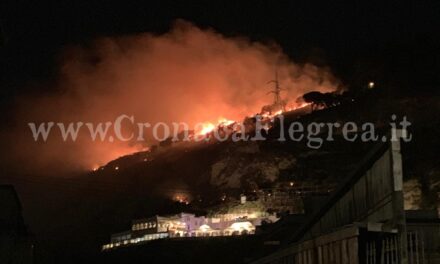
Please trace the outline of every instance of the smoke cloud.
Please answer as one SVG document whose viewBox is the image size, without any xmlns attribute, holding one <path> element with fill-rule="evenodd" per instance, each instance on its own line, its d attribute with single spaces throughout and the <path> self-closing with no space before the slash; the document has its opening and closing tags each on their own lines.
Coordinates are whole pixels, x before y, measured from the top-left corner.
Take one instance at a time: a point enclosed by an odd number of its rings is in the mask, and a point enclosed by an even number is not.
<svg viewBox="0 0 440 264">
<path fill-rule="evenodd" d="M 34 142 L 27 122 L 102 122 L 113 121 L 122 114 L 134 116 L 136 122 L 147 122 L 151 123 L 164 122 L 186 122 L 191 126 L 198 122 L 210 121 L 214 122 L 221 118 L 241 121 L 246 116 L 259 112 L 262 106 L 272 103 L 273 97 L 267 93 L 273 86 L 268 81 L 274 79 L 275 69 L 277 70 L 281 86 L 287 90 L 281 95 L 288 100 L 288 106 L 295 106 L 296 98 L 309 91 L 319 91 L 326 92 L 336 90 L 339 84 L 336 78 L 329 71 L 310 64 L 296 64 L 289 60 L 278 46 L 252 42 L 244 38 L 229 38 L 209 29 L 201 29 L 185 21 L 177 21 L 169 33 L 159 35 L 147 34 L 115 38 L 103 38 L 95 41 L 90 46 L 70 47 L 63 53 L 56 93 L 38 98 L 22 98 L 18 103 L 17 117 L 20 121 L 15 129 L 7 135 L 10 139 L 10 164 L 20 164 L 18 168 L 24 168 L 43 171 L 49 169 L 90 169 L 94 166 L 103 164 L 115 158 L 141 149 L 152 142 L 140 144 L 136 142 L 92 142 L 86 133 L 80 133 L 79 138 L 76 142 L 62 142 L 59 130 L 52 131 L 47 142 Z"/>
</svg>

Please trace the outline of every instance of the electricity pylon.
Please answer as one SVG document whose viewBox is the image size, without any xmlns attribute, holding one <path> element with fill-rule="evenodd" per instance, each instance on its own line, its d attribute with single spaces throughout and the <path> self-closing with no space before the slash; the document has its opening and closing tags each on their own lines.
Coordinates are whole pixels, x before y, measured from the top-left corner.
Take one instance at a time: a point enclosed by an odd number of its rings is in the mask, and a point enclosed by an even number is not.
<svg viewBox="0 0 440 264">
<path fill-rule="evenodd" d="M 280 107 L 284 113 L 285 109 L 285 105 L 282 99 L 281 98 L 281 91 L 285 89 L 280 86 L 279 83 L 278 77 L 278 73 L 279 72 L 275 71 L 275 80 L 272 80 L 267 83 L 274 83 L 274 89 L 268 92 L 267 94 L 269 94 L 273 93 L 274 95 L 274 101 L 273 106 Z"/>
</svg>

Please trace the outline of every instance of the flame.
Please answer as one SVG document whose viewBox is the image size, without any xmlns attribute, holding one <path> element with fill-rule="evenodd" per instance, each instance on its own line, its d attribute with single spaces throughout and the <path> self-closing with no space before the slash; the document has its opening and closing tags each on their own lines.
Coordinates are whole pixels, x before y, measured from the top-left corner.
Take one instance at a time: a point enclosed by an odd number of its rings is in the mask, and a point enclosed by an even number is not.
<svg viewBox="0 0 440 264">
<path fill-rule="evenodd" d="M 306 63 L 298 65 L 290 61 L 281 46 L 256 42 L 239 36 L 227 37 L 214 30 L 199 28 L 189 22 L 178 20 L 169 31 L 162 34 L 146 33 L 135 36 L 105 37 L 92 42 L 86 47 L 75 45 L 62 53 L 57 86 L 50 90 L 56 91 L 61 90 L 66 92 L 34 97 L 16 98 L 13 109 L 17 108 L 17 120 L 26 120 L 39 122 L 39 120 L 59 120 L 59 122 L 69 122 L 75 120 L 86 120 L 94 123 L 111 121 L 122 113 L 127 113 L 135 117 L 135 121 L 147 121 L 153 124 L 160 123 L 187 122 L 192 131 L 197 122 L 207 121 L 202 129 L 191 134 L 208 134 L 216 128 L 218 116 L 227 117 L 240 122 L 248 115 L 257 113 L 270 99 L 266 92 L 265 83 L 273 78 L 275 67 L 280 81 L 280 86 L 285 87 L 282 102 L 288 102 L 309 91 L 331 92 L 337 89 L 340 83 L 327 69 Z M 11 138 L 12 155 L 7 155 L 17 169 L 33 170 L 51 167 L 50 172 L 56 174 L 55 170 L 69 170 L 73 167 L 79 167 L 90 170 L 96 162 L 102 165 L 121 156 L 140 151 L 132 145 L 137 143 L 136 136 L 129 142 L 92 141 L 85 131 L 79 134 L 81 140 L 66 143 L 58 136 L 44 144 L 35 143 L 29 135 L 29 129 L 2 132 L 3 138 Z M 146 141 L 141 144 L 147 144 L 154 138 L 146 134 Z M 22 160 L 33 161 L 27 166 L 22 166 Z M 98 64 L 86 58 L 100 58 Z M 223 120 L 224 124 L 232 124 L 227 120 Z M 37 158 L 31 153 L 40 153 Z"/>
<path fill-rule="evenodd" d="M 173 200 L 176 202 L 182 203 L 187 205 L 191 202 L 190 201 L 189 197 L 184 194 L 176 194 L 175 196 L 174 194 Z"/>
<path fill-rule="evenodd" d="M 276 112 L 272 115 L 272 117 L 282 114 L 283 112 L 284 111 L 280 110 Z"/>
<path fill-rule="evenodd" d="M 228 126 L 234 124 L 232 123 L 236 123 L 236 121 L 225 119 L 227 118 L 220 118 L 218 121 L 218 126 Z"/>
<path fill-rule="evenodd" d="M 204 122 L 202 125 L 202 129 L 199 130 L 196 134 L 200 136 L 204 136 L 212 132 L 220 127 L 226 127 L 236 123 L 236 121 L 227 119 L 222 117 L 220 117 L 216 123 L 210 122 Z"/>
<path fill-rule="evenodd" d="M 197 133 L 196 131 L 196 135 L 201 136 L 205 136 L 219 128 L 223 127 L 227 127 L 238 122 L 223 117 L 219 117 L 216 123 L 212 122 L 206 122 L 202 123 L 202 129 L 200 129 Z M 263 120 L 268 120 L 273 121 L 273 119 L 277 116 L 282 114 L 286 112 L 293 111 L 310 105 L 310 103 L 304 103 L 306 102 L 302 103 L 298 103 L 297 105 L 290 107 L 286 107 L 285 111 L 281 110 L 279 110 L 273 113 L 269 113 L 267 112 L 261 113 Z M 270 125 L 266 124 L 265 123 L 266 129 L 270 129 Z"/>
<path fill-rule="evenodd" d="M 308 103 L 304 102 L 299 104 L 294 108 L 291 110 L 295 110 L 306 107 L 312 104 L 310 103 Z"/>
<path fill-rule="evenodd" d="M 217 130 L 222 129 L 230 129 L 230 131 L 236 131 L 233 125 L 237 123 L 236 121 L 222 117 L 219 117 L 216 122 L 207 121 L 202 123 L 201 128 L 197 131 L 195 133 L 196 136 L 209 138 L 211 136 L 209 134 Z M 266 112 L 260 113 L 262 120 L 263 129 L 268 130 L 272 127 L 273 122 L 276 116 L 280 115 L 286 112 L 293 111 L 310 105 L 310 103 L 298 103 L 288 107 L 286 107 L 285 111 L 281 110 L 272 113 Z M 133 147 L 115 148 L 111 153 L 107 153 L 107 155 L 111 154 L 111 160 L 115 159 L 122 156 L 139 151 L 150 151 L 152 150 L 148 147 L 131 146 Z M 101 168 L 102 169 L 101 165 L 95 164 L 91 167 L 92 171 L 96 171 Z M 179 196 L 174 198 L 175 201 L 185 202 L 185 199 L 181 200 L 182 196 Z M 144 163 L 145 162 L 149 161 L 148 157 L 143 159 Z M 117 165 L 116 167 L 112 168 L 117 171 L 120 169 Z M 255 115 L 250 115 L 247 117 L 252 117 Z"/>
<path fill-rule="evenodd" d="M 210 122 L 205 122 L 204 124 L 203 122 L 202 129 L 196 134 L 201 135 L 206 135 L 212 132 L 216 127 L 215 125 Z"/>
</svg>

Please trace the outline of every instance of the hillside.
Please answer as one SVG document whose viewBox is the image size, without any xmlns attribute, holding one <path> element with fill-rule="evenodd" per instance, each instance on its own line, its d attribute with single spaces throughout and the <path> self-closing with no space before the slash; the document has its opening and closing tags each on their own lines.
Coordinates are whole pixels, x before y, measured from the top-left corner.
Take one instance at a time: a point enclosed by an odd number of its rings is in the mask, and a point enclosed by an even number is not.
<svg viewBox="0 0 440 264">
<path fill-rule="evenodd" d="M 204 213 L 213 206 L 221 206 L 223 196 L 234 200 L 242 193 L 251 193 L 289 180 L 299 184 L 306 182 L 319 185 L 332 185 L 341 181 L 374 143 L 346 142 L 336 133 L 334 142 L 325 142 L 320 149 L 310 149 L 305 142 L 277 141 L 279 130 L 276 124 L 268 133 L 268 140 L 256 142 L 230 142 L 179 143 L 169 146 L 158 147 L 152 151 L 135 153 L 110 162 L 98 170 L 70 179 L 60 179 L 39 177 L 22 178 L 16 184 L 22 197 L 26 215 L 36 211 L 46 212 L 48 216 L 45 220 L 27 218 L 29 226 L 35 233 L 38 247 L 35 253 L 44 259 L 81 261 L 99 253 L 100 245 L 108 240 L 110 234 L 127 229 L 132 219 L 158 214 L 165 214 L 185 211 Z M 408 203 L 415 208 L 433 208 L 439 203 L 437 195 L 440 191 L 440 165 L 438 160 L 440 117 L 434 113 L 440 110 L 440 97 L 388 98 L 382 94 L 375 92 L 349 103 L 300 116 L 296 113 L 285 113 L 286 125 L 297 120 L 305 124 L 312 122 L 344 122 L 354 120 L 358 123 L 369 121 L 375 123 L 381 132 L 387 131 L 390 117 L 393 113 L 399 117 L 406 115 L 413 124 L 410 128 L 414 140 L 405 144 L 403 149 L 404 167 Z M 31 198 L 38 203 L 37 207 L 27 208 L 25 202 Z M 61 253 L 55 250 L 60 242 L 68 249 Z M 424 190 L 422 197 L 420 190 Z"/>
</svg>

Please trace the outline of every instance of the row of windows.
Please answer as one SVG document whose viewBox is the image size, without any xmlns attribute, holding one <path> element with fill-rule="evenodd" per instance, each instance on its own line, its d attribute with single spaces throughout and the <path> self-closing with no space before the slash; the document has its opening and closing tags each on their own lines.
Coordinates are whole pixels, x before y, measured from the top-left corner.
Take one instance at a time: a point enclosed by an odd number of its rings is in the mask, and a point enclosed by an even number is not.
<svg viewBox="0 0 440 264">
<path fill-rule="evenodd" d="M 187 224 L 179 222 L 177 223 L 161 223 L 157 224 L 154 222 L 150 222 L 148 223 L 139 223 L 135 224 L 132 226 L 132 230 L 140 230 L 152 228 L 157 228 L 155 227 L 162 228 L 169 228 L 175 226 L 179 227 L 183 227 Z"/>
<path fill-rule="evenodd" d="M 119 242 L 103 245 L 102 250 L 107 250 L 124 245 L 135 244 L 141 242 L 152 240 L 167 238 L 170 235 L 167 233 L 158 233 L 154 234 L 151 234 L 145 235 L 142 237 L 130 239 Z"/>
<path fill-rule="evenodd" d="M 133 230 L 140 230 L 150 228 L 156 228 L 156 223 L 154 222 L 151 222 L 147 223 L 142 223 L 134 224 L 132 227 Z"/>
<path fill-rule="evenodd" d="M 120 241 L 127 240 L 131 238 L 131 234 L 126 234 L 128 235 L 116 236 L 112 237 L 112 240 L 116 241 Z"/>
</svg>

